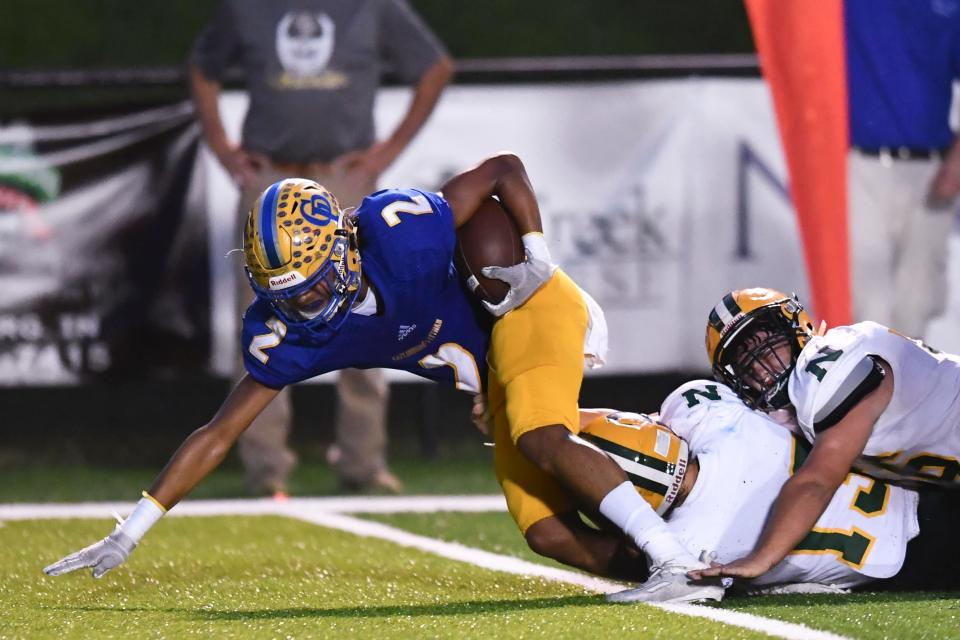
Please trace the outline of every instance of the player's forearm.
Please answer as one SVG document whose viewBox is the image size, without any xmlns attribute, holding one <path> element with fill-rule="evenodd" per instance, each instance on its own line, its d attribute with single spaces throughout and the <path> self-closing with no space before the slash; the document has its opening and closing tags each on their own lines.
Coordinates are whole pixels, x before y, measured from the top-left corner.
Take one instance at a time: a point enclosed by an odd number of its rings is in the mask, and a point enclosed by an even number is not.
<svg viewBox="0 0 960 640">
<path fill-rule="evenodd" d="M 247 375 L 243 377 L 208 424 L 194 431 L 181 445 L 150 488 L 149 493 L 162 507 L 169 509 L 185 496 L 205 477 L 218 466 L 240 435 L 275 397 L 280 390 L 267 387 L 257 382 Z"/>
<path fill-rule="evenodd" d="M 454 72 L 453 62 L 448 57 L 443 57 L 425 72 L 417 85 L 408 111 L 386 142 L 394 158 L 401 153 L 420 130 L 433 111 L 442 92 L 452 77 Z"/>
<path fill-rule="evenodd" d="M 171 508 L 181 500 L 221 463 L 235 440 L 225 438 L 212 429 L 210 424 L 195 431 L 184 441 L 150 487 L 148 493 L 167 510 Z"/>
<path fill-rule="evenodd" d="M 484 201 L 492 195 L 497 196 L 504 207 L 516 222 L 521 234 L 542 231 L 539 208 L 531 185 L 522 162 L 515 154 L 504 152 L 486 159 L 475 167 L 455 176 L 444 184 L 441 190 L 453 210 L 455 228 L 464 225 L 473 215 Z"/>
<path fill-rule="evenodd" d="M 808 478 L 799 474 L 792 477 L 783 487 L 774 506 L 769 520 L 757 545 L 751 555 L 765 563 L 768 567 L 772 567 L 782 560 L 811 530 L 828 505 L 836 489 L 816 478 Z"/>
<path fill-rule="evenodd" d="M 219 106 L 218 102 L 220 91 L 220 84 L 206 77 L 196 66 L 191 66 L 189 74 L 194 104 L 207 141 L 214 153 L 221 159 L 229 148 L 230 144 L 225 132 L 219 112 Z"/>
<path fill-rule="evenodd" d="M 195 431 L 187 438 L 131 513 L 107 538 L 46 567 L 44 571 L 53 576 L 86 567 L 94 567 L 93 577 L 99 577 L 124 562 L 148 530 L 160 520 L 165 513 L 185 496 L 220 463 L 241 433 L 277 394 L 279 390 L 262 385 L 248 376 L 244 376 L 227 398 L 211 422 Z"/>
<path fill-rule="evenodd" d="M 143 496 L 129 516 L 120 523 L 111 537 L 117 536 L 115 542 L 123 548 L 123 559 L 129 554 L 141 539 L 162 517 L 172 507 L 221 462 L 229 447 L 222 434 L 217 433 L 208 425 L 192 433 L 180 447 L 148 491 L 143 492 Z"/>
<path fill-rule="evenodd" d="M 532 232 L 542 233 L 542 223 L 539 208 L 532 185 L 522 162 L 518 157 L 512 154 L 504 154 L 500 156 L 502 168 L 498 173 L 492 191 L 500 200 L 504 207 L 514 219 L 521 234 L 525 235 Z"/>
</svg>

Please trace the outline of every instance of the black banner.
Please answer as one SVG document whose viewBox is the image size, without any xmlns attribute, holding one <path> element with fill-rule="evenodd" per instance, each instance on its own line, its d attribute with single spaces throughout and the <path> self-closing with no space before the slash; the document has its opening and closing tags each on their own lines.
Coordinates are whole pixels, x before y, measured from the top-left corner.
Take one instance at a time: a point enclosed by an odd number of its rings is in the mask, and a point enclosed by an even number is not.
<svg viewBox="0 0 960 640">
<path fill-rule="evenodd" d="M 0 125 L 0 385 L 47 384 L 74 384 L 106 377 L 174 376 L 206 369 L 209 352 L 209 288 L 206 223 L 195 202 L 201 202 L 200 188 L 192 188 L 200 132 L 188 102 L 142 111 L 70 121 L 23 121 Z"/>
</svg>

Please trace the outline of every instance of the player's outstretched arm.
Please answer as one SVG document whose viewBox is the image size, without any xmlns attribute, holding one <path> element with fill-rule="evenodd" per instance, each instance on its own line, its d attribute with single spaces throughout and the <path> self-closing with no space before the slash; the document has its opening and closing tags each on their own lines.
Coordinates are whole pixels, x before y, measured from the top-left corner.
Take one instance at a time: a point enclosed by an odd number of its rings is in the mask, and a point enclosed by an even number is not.
<svg viewBox="0 0 960 640">
<path fill-rule="evenodd" d="M 178 449 L 128 518 L 118 524 L 112 533 L 105 538 L 44 568 L 44 572 L 54 576 L 84 568 L 93 568 L 92 574 L 96 579 L 123 563 L 149 528 L 165 513 L 184 497 L 207 475 L 218 466 L 239 436 L 279 391 L 263 386 L 246 375 L 233 390 L 211 421 L 191 434 Z"/>
<path fill-rule="evenodd" d="M 717 564 L 707 569 L 689 572 L 690 578 L 697 579 L 710 576 L 726 576 L 744 578 L 754 578 L 766 572 L 782 560 L 809 532 L 823 513 L 837 489 L 846 477 L 855 461 L 862 453 L 875 423 L 889 402 L 893 389 L 893 375 L 888 373 L 878 387 L 852 408 L 844 418 L 818 435 L 810 454 L 800 469 L 782 487 L 769 519 L 754 550 L 748 555 L 725 565 Z"/>
<path fill-rule="evenodd" d="M 475 167 L 451 178 L 442 188 L 442 194 L 452 208 L 455 226 L 459 227 L 468 221 L 487 198 L 497 196 L 504 208 L 514 219 L 521 234 L 526 259 L 522 263 L 509 267 L 485 267 L 482 272 L 484 276 L 502 280 L 511 286 L 502 301 L 495 305 L 484 302 L 485 307 L 496 316 L 501 316 L 522 304 L 550 279 L 556 269 L 543 237 L 540 211 L 530 182 L 522 162 L 516 155 L 504 153 L 485 160 Z"/>
<path fill-rule="evenodd" d="M 193 489 L 198 483 L 218 466 L 241 434 L 280 391 L 262 385 L 246 374 L 228 396 L 221 407 L 209 423 L 191 433 L 178 449 L 150 487 L 149 492 L 165 509 L 170 509 Z"/>
</svg>

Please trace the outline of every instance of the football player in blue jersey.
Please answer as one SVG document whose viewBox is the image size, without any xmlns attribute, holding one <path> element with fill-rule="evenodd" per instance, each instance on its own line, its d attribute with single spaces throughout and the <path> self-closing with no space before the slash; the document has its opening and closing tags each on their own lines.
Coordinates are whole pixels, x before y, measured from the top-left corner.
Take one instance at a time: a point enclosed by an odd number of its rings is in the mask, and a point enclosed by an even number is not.
<svg viewBox="0 0 960 640">
<path fill-rule="evenodd" d="M 599 512 L 623 530 L 663 573 L 686 583 L 685 569 L 705 566 L 687 553 L 614 462 L 576 436 L 580 428 L 577 404 L 586 351 L 601 359 L 606 349 L 606 327 L 599 306 L 552 262 L 543 237 L 538 205 L 522 162 L 514 155 L 501 153 L 450 179 L 438 194 L 414 189 L 388 189 L 369 195 L 353 215 L 341 210 L 334 196 L 314 181 L 287 179 L 268 187 L 251 209 L 243 238 L 247 273 L 257 298 L 244 315 L 242 341 L 247 372 L 212 419 L 186 439 L 129 517 L 105 539 L 46 568 L 53 575 L 91 566 L 96 578 L 125 560 L 145 531 L 220 463 L 239 435 L 284 386 L 344 367 L 386 367 L 405 370 L 473 393 L 486 392 L 495 443 L 495 469 L 511 513 L 531 547 L 539 553 L 599 574 L 631 577 L 631 564 L 622 558 L 643 559 L 625 548 L 624 537 L 587 531 L 573 515 L 579 505 Z M 522 233 L 526 261 L 508 268 L 489 267 L 483 274 L 505 280 L 511 287 L 502 302 L 483 310 L 461 282 L 452 261 L 458 228 L 491 196 L 497 196 Z"/>
</svg>

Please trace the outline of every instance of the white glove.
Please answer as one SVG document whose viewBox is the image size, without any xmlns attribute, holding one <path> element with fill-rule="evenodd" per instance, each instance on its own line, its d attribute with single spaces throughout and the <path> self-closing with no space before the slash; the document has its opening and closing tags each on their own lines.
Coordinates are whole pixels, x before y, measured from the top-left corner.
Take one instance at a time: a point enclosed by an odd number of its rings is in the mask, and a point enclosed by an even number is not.
<svg viewBox="0 0 960 640">
<path fill-rule="evenodd" d="M 483 268 L 481 272 L 485 277 L 498 279 L 511 285 L 501 303 L 493 304 L 484 301 L 483 304 L 490 313 L 499 317 L 523 304 L 544 284 L 549 281 L 557 267 L 552 261 L 544 238 L 541 233 L 533 232 L 522 236 L 525 253 L 525 261 L 516 265 L 508 267 L 491 266 Z"/>
<path fill-rule="evenodd" d="M 94 578 L 100 578 L 109 571 L 123 563 L 136 546 L 135 542 L 117 527 L 112 533 L 103 539 L 42 569 L 47 575 L 56 576 L 76 570 L 89 567 L 93 568 L 92 574 Z"/>
</svg>

